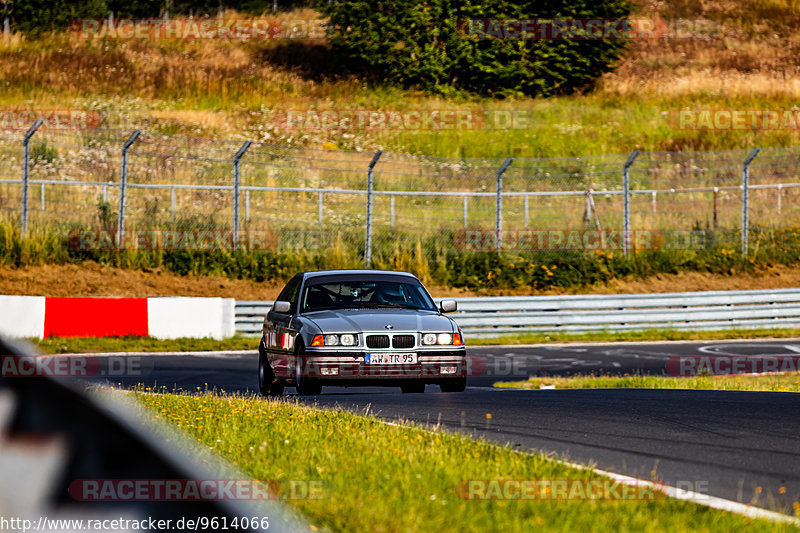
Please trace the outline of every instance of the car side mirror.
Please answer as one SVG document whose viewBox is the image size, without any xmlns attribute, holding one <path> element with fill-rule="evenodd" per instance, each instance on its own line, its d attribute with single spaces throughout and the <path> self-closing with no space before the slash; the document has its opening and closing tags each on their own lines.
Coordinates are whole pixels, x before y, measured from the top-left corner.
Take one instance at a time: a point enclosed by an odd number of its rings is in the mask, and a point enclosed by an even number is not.
<svg viewBox="0 0 800 533">
<path fill-rule="evenodd" d="M 287 314 L 290 312 L 291 306 L 290 302 L 286 301 L 275 301 L 272 308 L 272 311 L 278 313 L 283 314 Z"/>
<path fill-rule="evenodd" d="M 457 309 L 457 302 L 454 300 L 442 300 L 440 303 L 440 311 L 443 313 L 455 312 Z"/>
</svg>

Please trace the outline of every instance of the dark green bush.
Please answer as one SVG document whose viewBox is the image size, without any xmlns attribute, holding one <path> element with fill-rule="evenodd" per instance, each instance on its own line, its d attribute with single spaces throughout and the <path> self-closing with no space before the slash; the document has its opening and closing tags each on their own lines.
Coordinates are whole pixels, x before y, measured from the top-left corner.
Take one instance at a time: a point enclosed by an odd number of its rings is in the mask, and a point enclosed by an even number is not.
<svg viewBox="0 0 800 533">
<path fill-rule="evenodd" d="M 67 0 L 17 0 L 12 3 L 11 15 L 13 22 L 13 29 L 34 36 L 39 35 L 46 32 L 66 28 L 75 20 L 86 18 L 97 18 L 107 15 L 108 9 L 105 0 L 85 0 L 78 2 Z"/>
<path fill-rule="evenodd" d="M 462 22 L 471 19 L 623 19 L 630 15 L 630 0 L 511 0 L 433 0 L 424 3 L 408 0 L 339 0 L 329 3 L 320 3 L 319 8 L 330 17 L 330 33 L 334 51 L 344 67 L 373 73 L 391 82 L 436 91 L 457 88 L 479 93 L 521 93 L 544 96 L 569 92 L 590 86 L 601 74 L 612 69 L 626 45 L 625 40 L 537 40 L 473 39 L 465 37 Z"/>
<path fill-rule="evenodd" d="M 9 0 L 7 9 L 12 19 L 13 29 L 32 36 L 55 30 L 62 30 L 79 19 L 107 17 L 112 11 L 116 18 L 156 18 L 162 16 L 168 3 L 170 16 L 193 15 L 197 16 L 217 14 L 220 8 L 236 10 L 249 15 L 271 12 L 273 5 L 272 0 L 190 0 L 85 0 L 78 2 L 67 0 Z M 313 0 L 278 0 L 278 8 L 285 9 L 314 4 Z M 0 6 L 0 16 L 4 9 Z"/>
</svg>

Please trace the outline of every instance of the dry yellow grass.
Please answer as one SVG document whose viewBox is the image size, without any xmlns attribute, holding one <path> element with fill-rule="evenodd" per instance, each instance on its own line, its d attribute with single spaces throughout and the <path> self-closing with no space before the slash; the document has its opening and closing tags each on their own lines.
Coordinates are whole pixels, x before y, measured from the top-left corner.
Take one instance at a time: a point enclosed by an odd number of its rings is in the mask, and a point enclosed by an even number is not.
<svg viewBox="0 0 800 533">
<path fill-rule="evenodd" d="M 758 96 L 769 99 L 791 99 L 800 96 L 800 38 L 796 35 L 800 22 L 800 3 L 795 0 L 679 0 L 663 1 L 645 0 L 639 3 L 637 16 L 659 18 L 676 24 L 683 19 L 689 28 L 694 22 L 698 31 L 714 35 L 713 39 L 669 39 L 650 41 L 643 40 L 635 41 L 617 70 L 605 76 L 600 86 L 602 92 L 624 96 L 636 96 L 644 92 L 659 97 L 672 98 L 708 94 L 720 97 Z"/>
<path fill-rule="evenodd" d="M 676 21 L 706 21 L 702 29 L 715 31 L 713 39 L 634 40 L 616 70 L 602 77 L 593 93 L 548 99 L 512 98 L 505 101 L 468 97 L 447 98 L 384 86 L 368 86 L 363 80 L 331 71 L 325 40 L 267 41 L 79 41 L 64 34 L 30 42 L 17 35 L 0 44 L 0 106 L 21 104 L 42 107 L 88 107 L 106 112 L 108 126 L 145 129 L 210 137 L 244 137 L 273 142 L 319 147 L 328 142 L 345 149 L 376 149 L 465 157 L 556 156 L 627 152 L 635 148 L 668 150 L 717 149 L 800 144 L 798 131 L 758 132 L 690 132 L 669 130 L 663 114 L 679 108 L 792 108 L 800 94 L 800 3 L 796 0 L 639 0 L 634 16 Z M 275 111 L 290 109 L 337 109 L 451 108 L 455 107 L 520 109 L 533 112 L 535 126 L 525 130 L 497 132 L 376 132 L 288 131 L 274 126 Z M 281 23 L 320 17 L 314 10 L 302 9 L 279 15 Z M 564 125 L 581 127 L 579 136 L 558 129 Z"/>
</svg>

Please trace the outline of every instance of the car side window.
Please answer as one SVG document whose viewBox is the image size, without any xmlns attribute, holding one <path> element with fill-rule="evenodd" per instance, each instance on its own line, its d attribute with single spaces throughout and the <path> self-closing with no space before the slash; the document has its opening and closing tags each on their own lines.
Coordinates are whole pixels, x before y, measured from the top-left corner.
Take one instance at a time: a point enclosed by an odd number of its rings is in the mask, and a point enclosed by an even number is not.
<svg viewBox="0 0 800 533">
<path fill-rule="evenodd" d="M 291 306 L 290 312 L 293 314 L 296 313 L 298 297 L 302 278 L 301 276 L 296 276 L 291 280 L 281 292 L 276 300 L 286 301 L 290 302 Z"/>
</svg>

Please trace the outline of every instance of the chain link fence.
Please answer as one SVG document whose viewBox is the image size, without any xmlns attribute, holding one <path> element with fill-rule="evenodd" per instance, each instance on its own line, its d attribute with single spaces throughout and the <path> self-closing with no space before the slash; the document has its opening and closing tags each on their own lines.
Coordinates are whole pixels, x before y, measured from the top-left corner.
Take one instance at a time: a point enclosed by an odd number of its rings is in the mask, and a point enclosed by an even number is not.
<svg viewBox="0 0 800 533">
<path fill-rule="evenodd" d="M 356 254 L 367 263 L 424 247 L 428 254 L 467 253 L 478 251 L 525 252 L 575 250 L 633 251 L 663 247 L 690 248 L 725 245 L 748 251 L 748 246 L 778 245 L 774 234 L 793 230 L 800 213 L 800 177 L 795 169 L 800 148 L 703 152 L 649 152 L 573 158 L 460 159 L 291 147 L 254 142 L 215 140 L 150 133 L 107 130 L 59 131 L 32 128 L 30 132 L 0 131 L 0 215 L 18 222 L 23 232 L 43 226 L 82 234 L 82 242 L 101 247 L 155 246 L 202 250 L 208 242 L 217 247 Z"/>
</svg>

